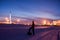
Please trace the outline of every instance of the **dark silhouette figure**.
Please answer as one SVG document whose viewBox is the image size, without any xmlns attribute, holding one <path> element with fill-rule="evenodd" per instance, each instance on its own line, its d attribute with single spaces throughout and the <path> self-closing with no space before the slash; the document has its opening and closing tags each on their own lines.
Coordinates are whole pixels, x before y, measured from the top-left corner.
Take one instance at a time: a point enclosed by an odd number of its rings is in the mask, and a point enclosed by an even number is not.
<svg viewBox="0 0 60 40">
<path fill-rule="evenodd" d="M 29 28 L 28 35 L 34 34 L 33 35 L 35 34 L 34 29 L 34 25 L 35 27 L 34 21 L 32 21 L 32 26 Z"/>
</svg>

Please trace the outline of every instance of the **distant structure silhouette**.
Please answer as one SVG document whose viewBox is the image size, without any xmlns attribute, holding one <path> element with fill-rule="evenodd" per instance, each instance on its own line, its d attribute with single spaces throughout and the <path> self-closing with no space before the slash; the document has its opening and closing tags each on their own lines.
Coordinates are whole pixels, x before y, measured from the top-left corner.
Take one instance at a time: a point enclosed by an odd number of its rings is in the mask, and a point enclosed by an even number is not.
<svg viewBox="0 0 60 40">
<path fill-rule="evenodd" d="M 34 21 L 32 21 L 32 26 L 29 28 L 28 35 L 31 35 L 33 32 L 33 36 L 35 34 L 34 29 L 34 25 L 35 27 Z"/>
</svg>

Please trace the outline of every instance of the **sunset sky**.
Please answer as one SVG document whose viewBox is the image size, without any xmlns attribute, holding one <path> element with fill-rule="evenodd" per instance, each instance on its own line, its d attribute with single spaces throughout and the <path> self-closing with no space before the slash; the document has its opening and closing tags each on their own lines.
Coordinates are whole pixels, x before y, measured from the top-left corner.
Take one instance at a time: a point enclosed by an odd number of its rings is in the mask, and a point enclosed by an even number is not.
<svg viewBox="0 0 60 40">
<path fill-rule="evenodd" d="M 39 17 L 42 18 L 47 18 L 56 19 L 60 19 L 60 1 L 58 0 L 0 0 L 0 16 L 5 16 L 10 14 L 11 12 L 12 16 L 24 17 L 31 18 Z"/>
</svg>

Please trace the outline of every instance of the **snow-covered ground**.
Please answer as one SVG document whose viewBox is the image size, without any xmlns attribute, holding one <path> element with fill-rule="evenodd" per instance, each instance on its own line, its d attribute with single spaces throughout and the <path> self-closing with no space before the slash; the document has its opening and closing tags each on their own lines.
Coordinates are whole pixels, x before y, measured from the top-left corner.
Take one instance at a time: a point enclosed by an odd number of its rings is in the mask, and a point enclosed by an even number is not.
<svg viewBox="0 0 60 40">
<path fill-rule="evenodd" d="M 50 30 L 50 31 L 38 33 L 30 38 L 28 39 L 31 40 L 60 40 L 60 37 L 57 35 L 60 35 L 60 33 L 57 33 L 60 31 L 56 30 L 58 31 L 54 30 Z"/>
<path fill-rule="evenodd" d="M 21 26 L 15 26 L 17 25 L 13 26 L 11 24 L 10 28 L 9 26 L 4 26 L 4 27 L 0 25 L 0 40 L 60 40 L 60 35 L 59 37 L 60 33 L 60 27 L 48 27 L 44 28 L 46 27 L 40 28 L 42 27 L 38 27 L 36 28 L 35 26 L 35 35 L 27 35 L 27 34 L 29 27 Z M 59 35 L 58 36 L 58 34 L 59 34 Z"/>
</svg>

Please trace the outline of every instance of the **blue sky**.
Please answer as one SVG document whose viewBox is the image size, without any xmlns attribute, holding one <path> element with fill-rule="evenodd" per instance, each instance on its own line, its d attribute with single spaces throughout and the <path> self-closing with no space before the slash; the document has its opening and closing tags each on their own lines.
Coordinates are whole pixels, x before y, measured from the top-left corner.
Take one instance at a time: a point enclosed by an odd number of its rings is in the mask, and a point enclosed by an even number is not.
<svg viewBox="0 0 60 40">
<path fill-rule="evenodd" d="M 0 0 L 0 16 L 4 15 L 5 16 L 10 14 L 10 10 L 13 17 L 14 16 L 23 17 L 32 18 L 39 17 L 43 18 L 47 18 L 56 19 L 60 19 L 60 1 L 58 0 Z"/>
</svg>

